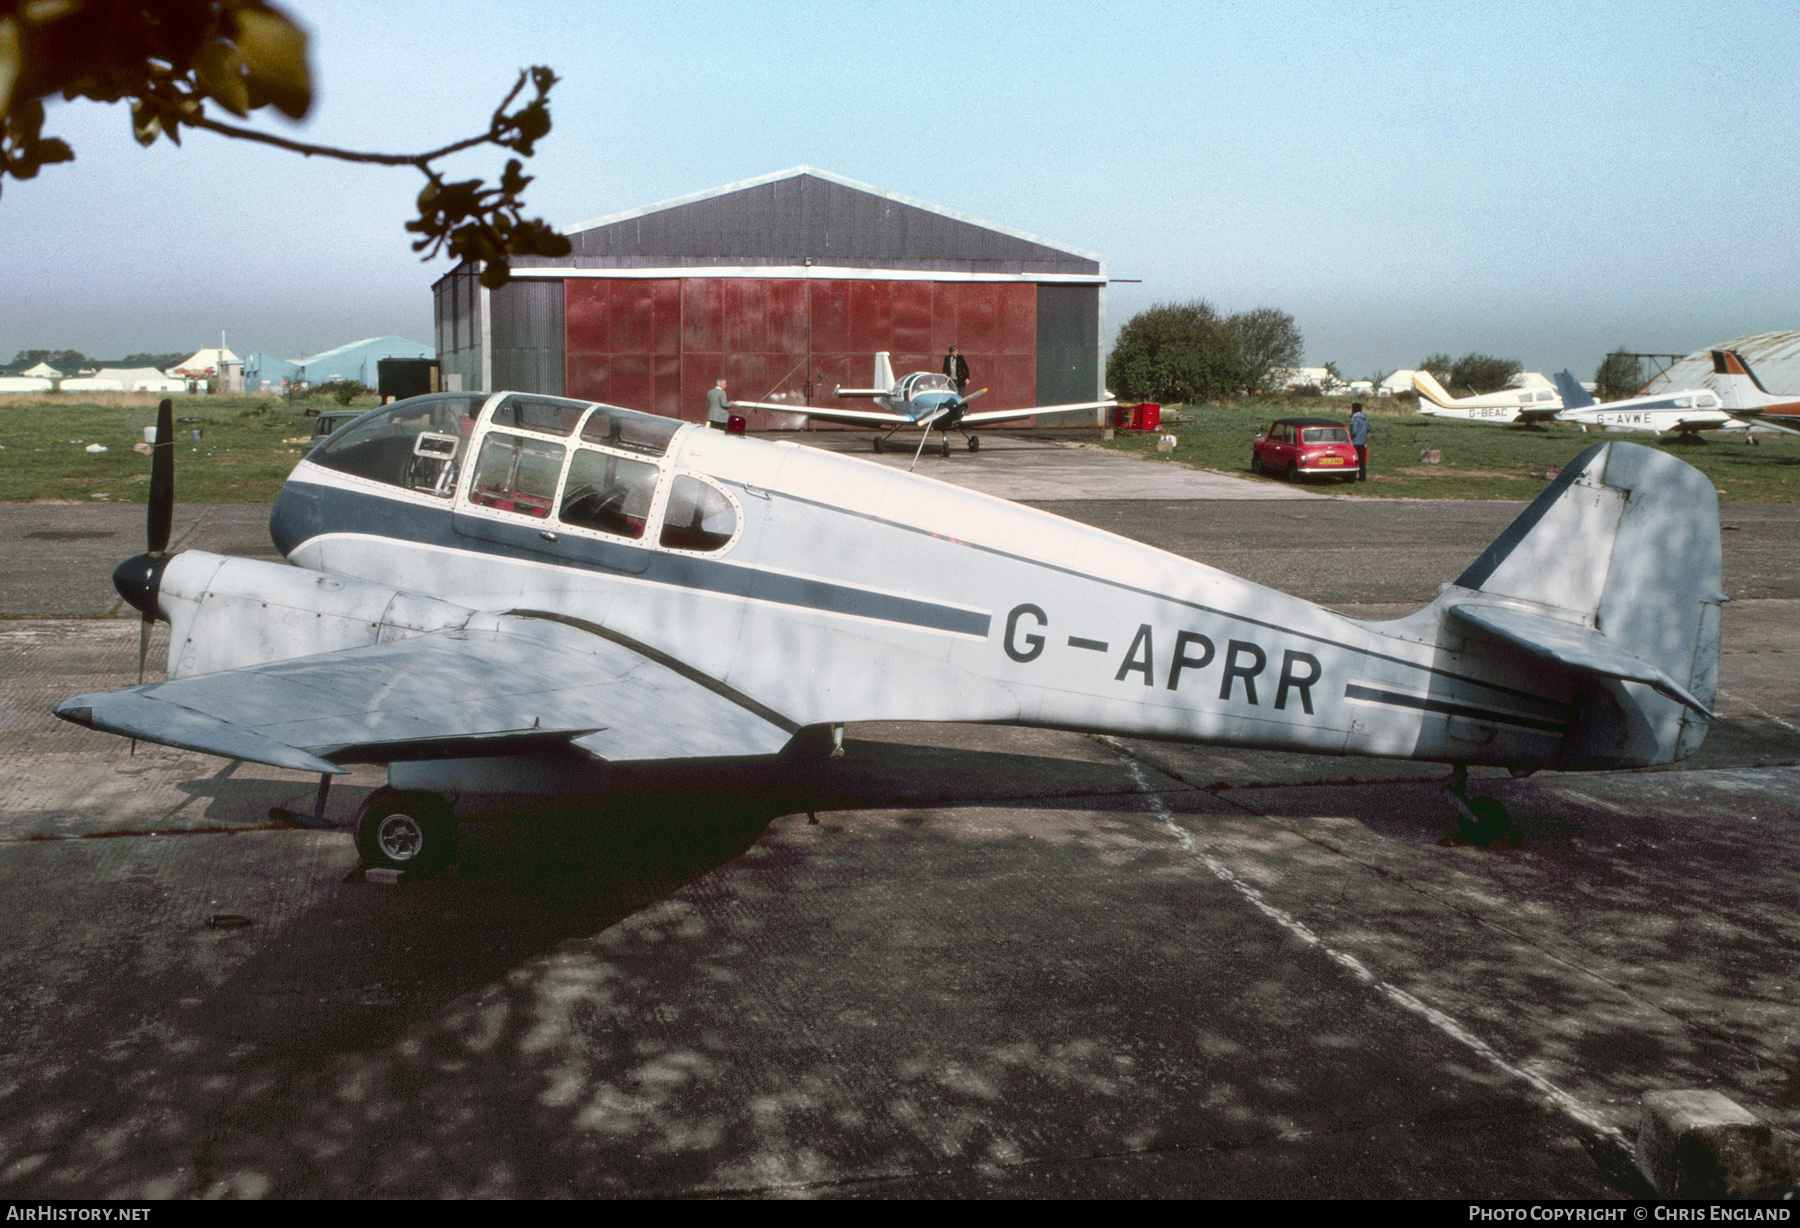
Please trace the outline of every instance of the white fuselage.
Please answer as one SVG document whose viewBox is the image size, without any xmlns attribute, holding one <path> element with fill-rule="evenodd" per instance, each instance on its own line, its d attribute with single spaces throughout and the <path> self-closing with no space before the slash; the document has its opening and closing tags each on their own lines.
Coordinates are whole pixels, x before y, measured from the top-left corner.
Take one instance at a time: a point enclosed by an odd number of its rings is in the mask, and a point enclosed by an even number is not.
<svg viewBox="0 0 1800 1228">
<path fill-rule="evenodd" d="M 1394 624 L 1364 624 L 1220 571 L 1056 516 L 844 455 L 690 428 L 678 432 L 662 457 L 651 523 L 661 516 L 677 475 L 703 475 L 731 498 L 740 519 L 729 544 L 708 553 L 662 547 L 653 533 L 619 548 L 596 532 L 471 502 L 471 464 L 448 497 L 398 488 L 301 462 L 275 512 L 311 501 L 314 528 L 287 546 L 293 563 L 489 611 L 543 612 L 588 624 L 682 662 L 801 725 L 877 720 L 1002 722 L 1308 751 L 1549 765 L 1571 718 L 1572 676 L 1492 645 L 1468 652 L 1428 611 Z"/>
</svg>

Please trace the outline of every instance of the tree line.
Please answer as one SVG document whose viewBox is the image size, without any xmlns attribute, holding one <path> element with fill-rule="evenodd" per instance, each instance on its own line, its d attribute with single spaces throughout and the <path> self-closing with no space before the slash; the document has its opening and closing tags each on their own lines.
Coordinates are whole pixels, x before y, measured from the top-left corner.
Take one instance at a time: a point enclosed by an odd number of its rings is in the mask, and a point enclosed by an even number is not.
<svg viewBox="0 0 1800 1228">
<path fill-rule="evenodd" d="M 1132 317 L 1120 330 L 1107 361 L 1107 387 L 1121 400 L 1195 404 L 1247 394 L 1281 392 L 1303 360 L 1303 338 L 1292 315 L 1270 307 L 1225 316 L 1204 299 L 1178 304 L 1159 304 Z M 1507 389 L 1524 370 L 1521 362 L 1474 351 L 1455 359 L 1440 351 L 1420 359 L 1415 368 L 1429 372 L 1453 396 L 1481 395 Z M 1610 353 L 1595 372 L 1596 398 L 1605 401 L 1631 396 L 1645 383 L 1639 360 L 1621 349 Z M 1330 378 L 1340 379 L 1333 364 L 1326 364 Z M 1376 374 L 1370 381 L 1379 384 L 1384 377 Z"/>
<path fill-rule="evenodd" d="M 1299 366 L 1305 345 L 1292 315 L 1267 306 L 1225 317 L 1204 299 L 1182 304 L 1160 304 L 1136 315 L 1121 328 L 1107 363 L 1107 387 L 1124 400 L 1190 404 L 1255 391 L 1270 390 Z"/>
</svg>

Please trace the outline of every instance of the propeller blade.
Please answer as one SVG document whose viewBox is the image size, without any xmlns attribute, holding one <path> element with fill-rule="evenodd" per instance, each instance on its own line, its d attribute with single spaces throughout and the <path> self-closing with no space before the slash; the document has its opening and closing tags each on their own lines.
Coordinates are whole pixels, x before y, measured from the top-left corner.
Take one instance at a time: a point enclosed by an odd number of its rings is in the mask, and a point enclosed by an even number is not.
<svg viewBox="0 0 1800 1228">
<path fill-rule="evenodd" d="M 922 454 L 922 450 L 931 433 L 931 419 L 927 419 L 923 429 L 920 443 L 912 462 L 909 466 L 909 473 L 915 468 L 918 460 Z"/>
<path fill-rule="evenodd" d="M 165 398 L 159 406 L 153 450 L 147 512 L 147 553 L 159 554 L 166 550 L 171 537 L 174 496 L 174 440 L 172 399 Z"/>
</svg>

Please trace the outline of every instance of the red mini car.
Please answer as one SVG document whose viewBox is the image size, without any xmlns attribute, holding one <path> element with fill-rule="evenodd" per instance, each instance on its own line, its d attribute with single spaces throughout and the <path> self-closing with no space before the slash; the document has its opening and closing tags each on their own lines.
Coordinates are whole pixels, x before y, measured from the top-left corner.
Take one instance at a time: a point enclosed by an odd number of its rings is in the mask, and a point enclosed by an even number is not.
<svg viewBox="0 0 1800 1228">
<path fill-rule="evenodd" d="M 1252 473 L 1282 475 L 1291 481 L 1303 476 L 1335 476 L 1353 482 L 1359 473 L 1358 457 L 1346 426 L 1334 420 L 1319 418 L 1290 418 L 1277 420 L 1254 442 L 1250 466 Z"/>
</svg>

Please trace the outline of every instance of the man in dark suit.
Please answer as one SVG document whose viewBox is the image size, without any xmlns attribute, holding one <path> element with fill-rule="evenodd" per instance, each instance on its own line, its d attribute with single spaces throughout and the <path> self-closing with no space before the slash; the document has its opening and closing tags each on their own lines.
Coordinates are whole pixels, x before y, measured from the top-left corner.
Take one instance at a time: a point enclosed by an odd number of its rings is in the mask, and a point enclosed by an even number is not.
<svg viewBox="0 0 1800 1228">
<path fill-rule="evenodd" d="M 956 392 L 960 395 L 970 377 L 970 370 L 966 361 L 959 352 L 958 347 L 953 345 L 949 349 L 943 364 L 943 374 L 949 378 Z"/>
</svg>

